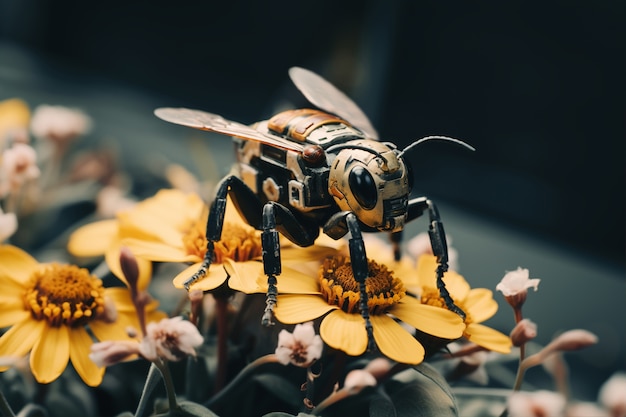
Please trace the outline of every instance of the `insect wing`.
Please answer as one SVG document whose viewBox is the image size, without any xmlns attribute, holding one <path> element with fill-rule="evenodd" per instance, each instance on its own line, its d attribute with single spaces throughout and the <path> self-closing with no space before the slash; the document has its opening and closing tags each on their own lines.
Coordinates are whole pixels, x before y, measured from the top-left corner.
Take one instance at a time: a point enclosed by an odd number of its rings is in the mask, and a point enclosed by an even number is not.
<svg viewBox="0 0 626 417">
<path fill-rule="evenodd" d="M 292 67 L 289 71 L 290 77 L 295 85 L 310 102 L 319 108 L 332 113 L 343 118 L 355 126 L 372 139 L 378 139 L 378 134 L 376 130 L 372 125 L 368 118 L 355 102 L 329 82 L 317 74 L 309 70 L 299 67 Z"/>
<path fill-rule="evenodd" d="M 282 149 L 291 150 L 302 152 L 303 148 L 300 144 L 278 137 L 271 136 L 263 133 L 249 126 L 240 123 L 225 119 L 219 115 L 203 111 L 184 108 L 159 108 L 154 111 L 156 116 L 168 122 L 207 131 L 211 131 L 226 135 L 259 142 L 277 147 Z"/>
</svg>

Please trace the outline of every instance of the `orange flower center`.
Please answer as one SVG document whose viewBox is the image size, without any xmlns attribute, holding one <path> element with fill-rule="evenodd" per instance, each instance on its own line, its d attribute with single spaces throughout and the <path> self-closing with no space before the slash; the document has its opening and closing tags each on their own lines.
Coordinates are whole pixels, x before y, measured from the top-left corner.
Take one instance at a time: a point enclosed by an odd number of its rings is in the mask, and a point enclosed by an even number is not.
<svg viewBox="0 0 626 417">
<path fill-rule="evenodd" d="M 420 303 L 447 309 L 447 305 L 441 296 L 439 290 L 435 288 L 431 287 L 423 287 L 420 297 Z M 468 311 L 460 300 L 453 299 L 455 305 L 461 309 L 466 315 L 464 322 L 468 324 L 472 323 L 472 319 Z"/>
<path fill-rule="evenodd" d="M 260 232 L 251 227 L 236 223 L 228 222 L 223 225 L 222 239 L 214 244 L 214 263 L 223 263 L 224 259 L 228 258 L 238 262 L 248 261 L 261 256 L 262 250 L 260 236 Z M 206 252 L 207 240 L 205 235 L 206 227 L 206 220 L 201 220 L 194 222 L 183 236 L 183 244 L 188 254 L 198 256 L 201 260 Z"/>
<path fill-rule="evenodd" d="M 339 306 L 344 311 L 348 313 L 358 313 L 360 297 L 359 284 L 354 277 L 349 256 L 337 255 L 325 259 L 320 269 L 319 274 L 320 289 L 325 300 L 330 304 Z M 368 260 L 368 276 L 365 281 L 368 298 L 368 307 L 370 314 L 383 314 L 387 309 L 405 296 L 406 291 L 402 281 L 394 277 L 391 271 L 384 265 L 379 264 L 372 260 Z"/>
<path fill-rule="evenodd" d="M 33 317 L 38 320 L 46 320 L 50 325 L 55 326 L 67 325 L 73 327 L 83 325 L 104 312 L 104 288 L 101 280 L 89 273 L 86 269 L 71 265 L 62 265 L 53 263 L 33 273 L 24 296 L 25 307 L 30 310 Z"/>
</svg>

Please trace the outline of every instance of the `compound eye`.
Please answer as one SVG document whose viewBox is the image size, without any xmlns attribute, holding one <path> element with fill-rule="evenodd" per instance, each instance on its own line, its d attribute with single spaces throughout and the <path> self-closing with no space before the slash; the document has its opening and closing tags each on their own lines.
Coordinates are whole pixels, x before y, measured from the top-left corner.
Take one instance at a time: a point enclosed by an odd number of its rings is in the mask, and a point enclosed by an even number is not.
<svg viewBox="0 0 626 417">
<path fill-rule="evenodd" d="M 378 192 L 375 181 L 370 173 L 366 169 L 361 166 L 357 166 L 352 169 L 349 175 L 349 183 L 351 191 L 361 206 L 366 209 L 371 209 L 375 207 L 378 199 Z"/>
</svg>

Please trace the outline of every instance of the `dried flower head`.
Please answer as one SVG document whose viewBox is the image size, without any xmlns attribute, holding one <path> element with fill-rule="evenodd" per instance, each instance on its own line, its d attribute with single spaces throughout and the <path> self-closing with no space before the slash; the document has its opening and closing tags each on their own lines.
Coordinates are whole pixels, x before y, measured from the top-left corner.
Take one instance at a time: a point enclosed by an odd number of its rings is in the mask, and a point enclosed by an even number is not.
<svg viewBox="0 0 626 417">
<path fill-rule="evenodd" d="M 187 356 L 196 356 L 195 348 L 199 346 L 203 343 L 203 338 L 196 327 L 191 323 L 179 316 L 172 318 L 165 318 L 158 322 L 152 322 L 147 325 L 147 331 L 139 346 L 139 350 L 142 356 L 151 361 L 156 361 L 158 357 L 171 361 L 178 361 Z"/>
<path fill-rule="evenodd" d="M 626 417 L 626 373 L 622 372 L 617 372 L 610 377 L 601 387 L 599 393 L 599 402 L 607 409 L 608 409 L 612 417 Z"/>
<path fill-rule="evenodd" d="M 517 270 L 507 272 L 502 279 L 496 286 L 496 291 L 501 291 L 509 304 L 515 308 L 521 308 L 526 299 L 527 289 L 533 287 L 536 292 L 540 281 L 540 279 L 529 279 L 529 270 L 524 268 L 518 267 Z"/>
<path fill-rule="evenodd" d="M 514 393 L 507 399 L 507 406 L 510 417 L 562 417 L 566 402 L 565 398 L 561 395 L 551 391 L 541 390 L 534 392 L 519 391 Z"/>
<path fill-rule="evenodd" d="M 280 363 L 284 365 L 292 364 L 301 367 L 309 367 L 313 362 L 321 357 L 323 346 L 323 342 L 320 336 L 315 333 L 312 322 L 307 322 L 295 326 L 293 333 L 283 329 L 279 334 L 278 341 L 278 345 L 275 351 L 275 354 Z"/>
</svg>

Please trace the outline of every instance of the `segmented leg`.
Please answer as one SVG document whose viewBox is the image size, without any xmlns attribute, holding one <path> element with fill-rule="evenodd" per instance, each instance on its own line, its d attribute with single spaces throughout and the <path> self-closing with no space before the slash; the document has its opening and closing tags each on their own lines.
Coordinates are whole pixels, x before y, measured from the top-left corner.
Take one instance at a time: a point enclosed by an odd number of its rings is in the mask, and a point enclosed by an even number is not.
<svg viewBox="0 0 626 417">
<path fill-rule="evenodd" d="M 360 299 L 360 308 L 361 314 L 365 322 L 368 340 L 368 351 L 372 351 L 376 349 L 373 333 L 373 327 L 370 320 L 368 304 L 368 295 L 366 289 L 366 279 L 368 276 L 368 263 L 363 239 L 356 215 L 350 212 L 345 217 L 346 223 L 351 236 L 349 240 L 349 249 L 353 274 L 355 279 L 359 283 Z"/>
<path fill-rule="evenodd" d="M 280 252 L 279 235 L 276 229 L 276 217 L 273 203 L 267 203 L 263 209 L 263 229 L 261 237 L 262 239 L 262 248 L 264 272 L 267 276 L 268 282 L 268 288 L 266 302 L 266 307 L 262 319 L 262 325 L 267 326 L 273 325 L 273 313 L 277 300 L 277 280 L 276 276 L 281 274 L 281 263 Z"/>
<path fill-rule="evenodd" d="M 448 291 L 443 280 L 443 275 L 448 269 L 448 248 L 444 228 L 439 216 L 438 210 L 432 201 L 427 200 L 430 224 L 429 225 L 429 235 L 433 252 L 437 259 L 438 265 L 436 271 L 437 287 L 441 296 L 449 310 L 454 312 L 465 320 L 466 313 L 455 304 Z"/>
</svg>

